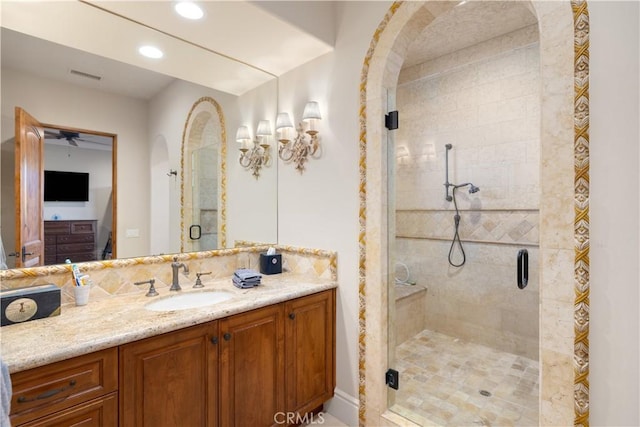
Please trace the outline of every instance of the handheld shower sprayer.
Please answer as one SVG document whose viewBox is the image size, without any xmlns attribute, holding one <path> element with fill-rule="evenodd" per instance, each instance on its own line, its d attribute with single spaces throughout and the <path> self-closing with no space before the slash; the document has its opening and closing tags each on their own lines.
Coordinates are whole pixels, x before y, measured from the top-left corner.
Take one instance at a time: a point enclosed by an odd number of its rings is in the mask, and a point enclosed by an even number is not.
<svg viewBox="0 0 640 427">
<path fill-rule="evenodd" d="M 449 181 L 449 167 L 448 153 L 452 148 L 452 144 L 445 144 L 445 160 L 446 180 L 444 184 L 446 191 L 445 199 L 448 201 L 453 201 L 455 210 L 454 221 L 454 235 L 448 257 L 449 264 L 455 267 L 460 267 L 466 263 L 466 256 L 460 239 L 459 232 L 460 219 L 461 219 L 456 199 L 456 190 L 465 187 L 469 187 L 468 191 L 470 195 L 476 193 L 481 189 L 472 183 L 468 182 L 461 184 L 454 184 Z M 458 245 L 462 256 L 462 261 L 456 264 L 453 260 L 453 251 L 456 244 Z M 449 189 L 452 188 L 451 194 L 449 194 Z"/>
</svg>

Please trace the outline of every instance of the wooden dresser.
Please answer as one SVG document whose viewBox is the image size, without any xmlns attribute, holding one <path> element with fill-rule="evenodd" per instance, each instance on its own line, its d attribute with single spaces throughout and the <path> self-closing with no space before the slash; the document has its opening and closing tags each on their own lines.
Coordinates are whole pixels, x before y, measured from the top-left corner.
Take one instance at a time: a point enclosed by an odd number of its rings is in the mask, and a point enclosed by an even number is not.
<svg viewBox="0 0 640 427">
<path fill-rule="evenodd" d="M 45 265 L 57 264 L 64 263 L 66 259 L 70 259 L 73 263 L 96 260 L 96 238 L 97 220 L 58 220 L 56 221 L 44 221 L 45 258 Z"/>
</svg>

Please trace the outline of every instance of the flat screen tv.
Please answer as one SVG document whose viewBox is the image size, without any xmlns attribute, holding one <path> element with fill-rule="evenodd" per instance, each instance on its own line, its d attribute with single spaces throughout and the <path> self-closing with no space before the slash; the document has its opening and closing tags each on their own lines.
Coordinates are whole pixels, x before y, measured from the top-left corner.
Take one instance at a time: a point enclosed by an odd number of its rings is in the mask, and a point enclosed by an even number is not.
<svg viewBox="0 0 640 427">
<path fill-rule="evenodd" d="M 79 172 L 72 172 L 44 170 L 44 201 L 80 202 L 89 200 L 89 173 Z"/>
</svg>

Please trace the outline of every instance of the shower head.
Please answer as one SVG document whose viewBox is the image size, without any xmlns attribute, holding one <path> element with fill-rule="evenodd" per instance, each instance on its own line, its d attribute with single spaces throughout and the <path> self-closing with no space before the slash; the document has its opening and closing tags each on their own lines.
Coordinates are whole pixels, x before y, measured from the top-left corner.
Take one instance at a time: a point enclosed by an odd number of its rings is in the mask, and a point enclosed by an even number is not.
<svg viewBox="0 0 640 427">
<path fill-rule="evenodd" d="M 454 189 L 456 189 L 464 187 L 469 186 L 469 190 L 468 190 L 470 194 L 476 193 L 476 192 L 480 191 L 480 188 L 469 182 L 466 183 L 458 185 L 454 185 Z"/>
</svg>

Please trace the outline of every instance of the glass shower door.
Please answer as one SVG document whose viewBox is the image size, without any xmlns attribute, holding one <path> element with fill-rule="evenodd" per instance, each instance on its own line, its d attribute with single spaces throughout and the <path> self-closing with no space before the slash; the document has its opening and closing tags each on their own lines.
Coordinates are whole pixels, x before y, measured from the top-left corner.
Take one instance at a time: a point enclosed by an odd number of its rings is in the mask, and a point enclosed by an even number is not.
<svg viewBox="0 0 640 427">
<path fill-rule="evenodd" d="M 189 238 L 192 243 L 191 249 L 195 251 L 212 250 L 218 248 L 218 195 L 217 191 L 218 187 L 217 176 L 218 153 L 214 144 L 193 150 L 192 155 L 192 180 L 191 184 L 192 200 L 191 224 L 189 228 Z"/>
</svg>

